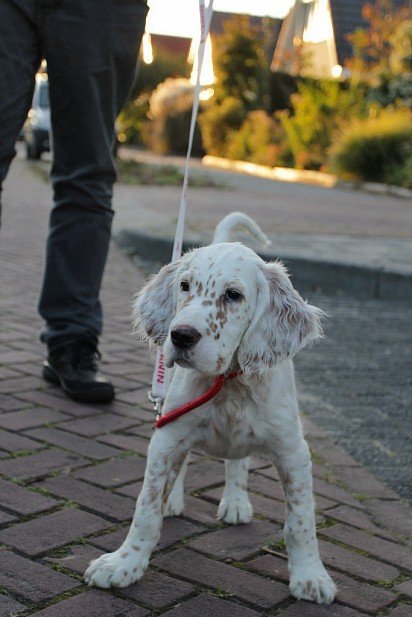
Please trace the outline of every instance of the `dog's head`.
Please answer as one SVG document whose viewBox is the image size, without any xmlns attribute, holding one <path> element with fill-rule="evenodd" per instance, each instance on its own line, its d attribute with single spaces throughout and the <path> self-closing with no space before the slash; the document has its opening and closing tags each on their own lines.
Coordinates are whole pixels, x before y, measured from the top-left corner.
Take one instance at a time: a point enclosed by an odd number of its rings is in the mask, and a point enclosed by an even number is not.
<svg viewBox="0 0 412 617">
<path fill-rule="evenodd" d="M 221 243 L 194 250 L 173 263 L 165 266 L 137 295 L 134 305 L 134 321 L 137 331 L 142 338 L 147 338 L 156 346 L 163 344 L 166 364 L 170 368 L 175 362 L 181 366 L 193 368 L 204 374 L 215 375 L 238 368 L 249 374 L 260 374 L 290 357 L 307 344 L 321 335 L 321 310 L 306 303 L 293 287 L 283 266 L 280 262 L 265 263 L 256 253 L 239 243 Z"/>
</svg>

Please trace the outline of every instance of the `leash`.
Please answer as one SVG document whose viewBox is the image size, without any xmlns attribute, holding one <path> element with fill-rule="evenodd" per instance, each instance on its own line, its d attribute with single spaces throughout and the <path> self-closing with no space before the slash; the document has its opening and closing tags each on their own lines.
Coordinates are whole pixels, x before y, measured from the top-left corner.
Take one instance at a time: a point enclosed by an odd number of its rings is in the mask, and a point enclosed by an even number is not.
<svg viewBox="0 0 412 617">
<path fill-rule="evenodd" d="M 192 113 L 190 127 L 188 147 L 185 163 L 183 184 L 178 218 L 171 261 L 173 262 L 180 258 L 182 251 L 184 228 L 187 205 L 187 192 L 188 187 L 190 162 L 197 116 L 199 107 L 200 95 L 200 78 L 204 57 L 206 41 L 209 32 L 213 11 L 213 0 L 209 0 L 208 8 L 205 5 L 205 0 L 199 0 L 200 30 L 200 42 L 198 50 L 197 72 L 194 90 Z M 170 373 L 166 368 L 164 359 L 163 350 L 159 349 L 156 355 L 155 367 L 153 376 L 151 389 L 148 394 L 148 398 L 153 404 L 156 418 L 160 417 L 162 406 L 168 389 L 170 378 Z"/>
<path fill-rule="evenodd" d="M 227 380 L 233 379 L 242 374 L 242 371 L 235 371 L 225 375 L 220 375 L 217 377 L 208 391 L 202 395 L 175 409 L 162 416 L 158 413 L 156 413 L 155 428 L 161 428 L 165 425 L 175 420 L 181 416 L 193 410 L 206 403 L 216 396 L 222 389 Z"/>
</svg>

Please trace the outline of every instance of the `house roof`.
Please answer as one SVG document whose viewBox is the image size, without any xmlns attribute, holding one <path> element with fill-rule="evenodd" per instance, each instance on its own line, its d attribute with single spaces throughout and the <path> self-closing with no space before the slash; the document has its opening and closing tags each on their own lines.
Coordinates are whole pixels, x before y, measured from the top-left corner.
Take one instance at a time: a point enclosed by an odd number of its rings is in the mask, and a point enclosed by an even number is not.
<svg viewBox="0 0 412 617">
<path fill-rule="evenodd" d="M 330 13 L 332 24 L 337 63 L 343 66 L 345 62 L 352 54 L 352 46 L 347 39 L 347 35 L 366 25 L 362 15 L 362 7 L 367 4 L 368 0 L 329 0 Z M 273 70 L 288 70 L 288 61 L 284 65 L 284 58 L 293 52 L 293 40 L 295 36 L 301 38 L 307 25 L 311 7 L 319 0 L 296 0 L 295 4 L 285 19 L 274 55 L 272 66 Z M 406 0 L 392 0 L 395 8 L 405 4 Z"/>
</svg>

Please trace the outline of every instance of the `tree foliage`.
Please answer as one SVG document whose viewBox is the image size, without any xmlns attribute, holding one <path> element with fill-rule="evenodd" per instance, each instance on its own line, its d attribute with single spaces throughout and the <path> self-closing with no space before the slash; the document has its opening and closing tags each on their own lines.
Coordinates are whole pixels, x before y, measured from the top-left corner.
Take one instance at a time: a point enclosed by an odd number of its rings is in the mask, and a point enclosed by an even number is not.
<svg viewBox="0 0 412 617">
<path fill-rule="evenodd" d="M 216 78 L 214 102 L 220 103 L 227 97 L 233 97 L 240 101 L 246 111 L 265 107 L 267 91 L 268 64 L 265 57 L 264 48 L 264 42 L 259 36 L 257 29 L 252 27 L 248 15 L 238 15 L 225 22 L 223 34 L 213 40 L 215 53 L 214 64 Z"/>
</svg>

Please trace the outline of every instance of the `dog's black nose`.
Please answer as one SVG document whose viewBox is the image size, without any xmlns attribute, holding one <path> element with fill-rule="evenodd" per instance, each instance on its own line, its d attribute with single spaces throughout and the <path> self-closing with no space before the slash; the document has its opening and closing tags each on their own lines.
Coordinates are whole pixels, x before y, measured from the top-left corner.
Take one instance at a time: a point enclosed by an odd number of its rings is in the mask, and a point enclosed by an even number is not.
<svg viewBox="0 0 412 617">
<path fill-rule="evenodd" d="M 171 331 L 171 339 L 173 344 L 177 347 L 181 349 L 188 349 L 196 345 L 202 336 L 196 329 L 189 326 L 181 326 Z"/>
</svg>

